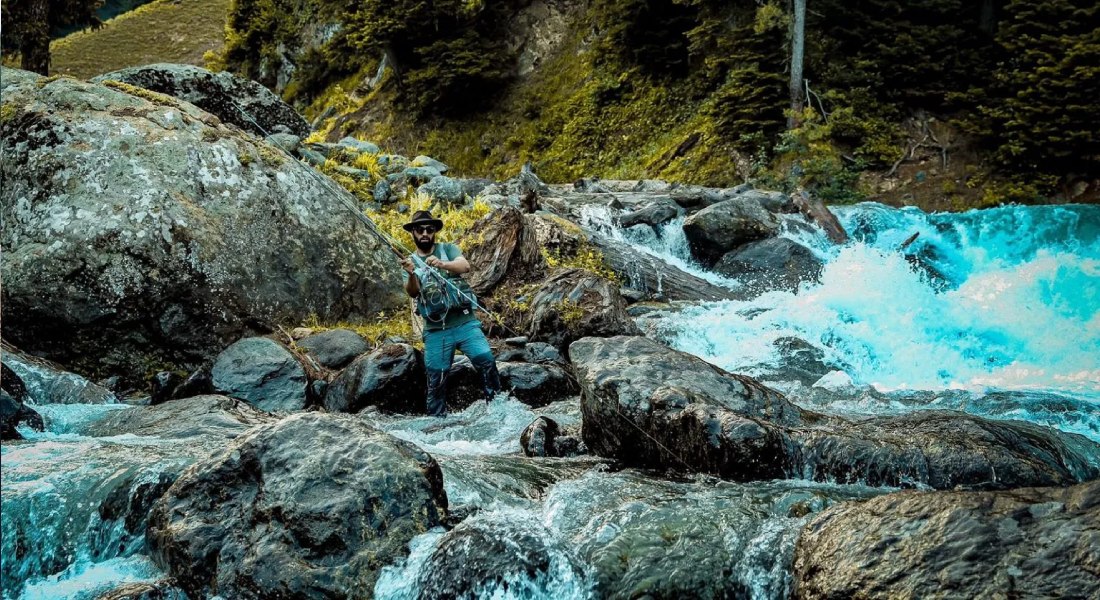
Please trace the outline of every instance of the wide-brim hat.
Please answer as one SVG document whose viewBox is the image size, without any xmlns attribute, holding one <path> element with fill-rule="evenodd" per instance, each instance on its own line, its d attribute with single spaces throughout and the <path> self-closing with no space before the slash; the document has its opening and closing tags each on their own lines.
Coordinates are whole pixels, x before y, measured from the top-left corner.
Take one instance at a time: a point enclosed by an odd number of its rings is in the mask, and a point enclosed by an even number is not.
<svg viewBox="0 0 1100 600">
<path fill-rule="evenodd" d="M 416 211 L 413 215 L 411 221 L 402 226 L 404 230 L 411 232 L 416 227 L 422 225 L 432 225 L 438 230 L 443 229 L 443 222 L 439 219 L 433 217 L 429 211 Z"/>
</svg>

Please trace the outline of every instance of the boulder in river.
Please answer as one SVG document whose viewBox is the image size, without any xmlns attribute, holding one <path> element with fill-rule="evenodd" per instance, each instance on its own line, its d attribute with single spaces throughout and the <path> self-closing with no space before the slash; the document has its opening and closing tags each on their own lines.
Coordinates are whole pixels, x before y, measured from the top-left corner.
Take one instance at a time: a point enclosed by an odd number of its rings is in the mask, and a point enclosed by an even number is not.
<svg viewBox="0 0 1100 600">
<path fill-rule="evenodd" d="M 157 63 L 142 66 L 125 68 L 100 75 L 89 81 L 96 83 L 116 81 L 174 97 L 192 104 L 216 116 L 223 122 L 230 123 L 261 137 L 276 133 L 276 127 L 282 125 L 292 134 L 301 138 L 309 135 L 310 127 L 304 118 L 272 92 L 258 83 L 235 75 L 227 71 L 215 72 L 193 65 L 166 63 Z"/>
<path fill-rule="evenodd" d="M 749 242 L 773 236 L 779 231 L 779 220 L 758 202 L 752 199 L 736 198 L 721 202 L 705 208 L 684 220 L 683 229 L 694 257 L 707 266 L 712 266 L 724 255 L 731 250 Z"/>
<path fill-rule="evenodd" d="M 5 109 L 2 167 L 6 179 L 0 192 L 3 298 L 4 337 L 29 353 L 56 360 L 82 373 L 125 375 L 127 386 L 143 386 L 149 371 L 194 369 L 241 336 L 271 332 L 280 323 L 300 322 L 312 314 L 331 322 L 405 307 L 401 270 L 383 243 L 365 232 L 327 184 L 309 167 L 187 102 L 126 84 L 90 84 L 66 78 L 47 79 L 4 68 L 1 82 Z"/>
<path fill-rule="evenodd" d="M 618 219 L 620 227 L 627 228 L 637 225 L 644 224 L 654 228 L 678 216 L 682 211 L 679 205 L 671 199 L 666 197 L 657 197 L 653 201 L 641 208 L 622 215 Z"/>
<path fill-rule="evenodd" d="M 526 300 L 529 308 L 520 316 L 521 327 L 530 338 L 544 341 L 562 349 L 567 348 L 572 341 L 589 336 L 640 335 L 640 331 L 626 311 L 626 302 L 618 291 L 618 284 L 583 269 L 574 268 L 559 271 L 543 282 Z"/>
<path fill-rule="evenodd" d="M 545 416 L 539 416 L 527 426 L 521 434 L 520 445 L 525 456 L 532 457 L 568 457 L 586 453 L 586 448 L 575 436 L 566 434 L 555 420 Z"/>
<path fill-rule="evenodd" d="M 1100 556 L 1100 480 L 1065 488 L 1030 488 L 1007 491 L 957 492 L 900 492 L 861 502 L 842 503 L 825 511 L 805 527 L 797 545 L 794 567 L 794 597 L 803 600 L 835 598 L 1095 598 L 1100 591 L 1097 567 Z"/>
<path fill-rule="evenodd" d="M 796 291 L 801 283 L 816 281 L 820 276 L 823 266 L 823 261 L 815 256 L 812 251 L 798 243 L 786 238 L 775 237 L 748 243 L 725 254 L 714 267 L 714 271 L 731 278 L 736 278 L 747 288 L 756 293 L 778 290 L 792 292 Z"/>
<path fill-rule="evenodd" d="M 259 598 L 354 597 L 370 593 L 381 569 L 406 554 L 412 537 L 440 524 L 446 516 L 447 499 L 439 466 L 429 454 L 370 426 L 352 415 L 300 413 L 252 430 L 215 455 L 190 467 L 156 504 L 151 512 L 147 536 L 151 557 L 192 597 Z"/>
<path fill-rule="evenodd" d="M 369 406 L 374 406 L 386 412 L 409 414 L 423 413 L 425 409 L 426 377 L 421 352 L 408 344 L 396 343 L 384 345 L 356 359 L 335 378 L 327 388 L 324 398 L 324 406 L 328 411 L 356 413 Z"/>
<path fill-rule="evenodd" d="M 793 477 L 815 480 L 897 486 L 927 485 L 939 489 L 963 487 L 1000 489 L 1032 485 L 1066 485 L 1100 476 L 1100 445 L 1081 436 L 1023 422 L 997 421 L 950 411 L 919 411 L 903 415 L 852 421 L 800 409 L 781 394 L 748 377 L 732 374 L 687 353 L 679 352 L 645 337 L 584 338 L 570 345 L 570 356 L 582 390 L 583 440 L 594 453 L 635 466 L 660 466 L 710 473 L 729 479 L 745 480 Z"/>
<path fill-rule="evenodd" d="M 304 368 L 297 358 L 282 345 L 268 338 L 255 337 L 240 340 L 228 347 L 216 358 L 211 372 L 214 387 L 216 391 L 245 401 L 267 412 L 300 410 L 306 405 L 306 390 L 309 382 Z"/>
<path fill-rule="evenodd" d="M 350 363 L 353 359 L 369 350 L 370 346 L 360 335 L 350 329 L 333 329 L 312 334 L 296 342 L 297 346 L 306 352 L 324 367 L 331 369 L 341 369 Z"/>
<path fill-rule="evenodd" d="M 497 361 L 502 387 L 521 402 L 533 407 L 541 407 L 558 400 L 576 396 L 579 390 L 571 375 L 563 367 L 553 364 L 542 364 L 526 362 L 507 362 Z"/>
</svg>

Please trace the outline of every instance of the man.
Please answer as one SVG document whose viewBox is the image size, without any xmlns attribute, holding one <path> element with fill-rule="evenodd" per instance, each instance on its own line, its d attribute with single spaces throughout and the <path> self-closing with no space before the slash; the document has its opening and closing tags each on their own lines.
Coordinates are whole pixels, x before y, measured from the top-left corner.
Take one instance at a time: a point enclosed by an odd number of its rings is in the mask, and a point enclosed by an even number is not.
<svg viewBox="0 0 1100 600">
<path fill-rule="evenodd" d="M 499 376 L 493 355 L 475 314 L 476 302 L 472 291 L 460 275 L 469 272 L 470 266 L 457 245 L 448 243 L 436 243 L 435 236 L 443 228 L 443 222 L 433 217 L 429 211 L 417 211 L 403 228 L 412 235 L 416 248 L 415 254 L 436 273 L 416 273 L 417 264 L 411 256 L 401 263 L 408 273 L 405 289 L 410 296 L 417 299 L 417 312 L 423 319 L 424 356 L 427 375 L 427 413 L 434 416 L 446 416 L 446 376 L 452 364 L 455 350 L 461 350 L 471 361 L 480 374 L 487 402 L 500 390 Z"/>
</svg>

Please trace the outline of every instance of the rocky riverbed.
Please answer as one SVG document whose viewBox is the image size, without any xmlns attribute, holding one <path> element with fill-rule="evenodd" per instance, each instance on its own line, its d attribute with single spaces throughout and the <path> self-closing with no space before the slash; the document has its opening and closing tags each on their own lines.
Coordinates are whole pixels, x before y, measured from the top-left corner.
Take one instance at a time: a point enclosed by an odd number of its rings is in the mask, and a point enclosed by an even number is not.
<svg viewBox="0 0 1100 600">
<path fill-rule="evenodd" d="M 260 87 L 190 67 L 157 65 L 83 82 L 3 69 L 3 96 L 3 388 L 2 585 L 3 598 L 544 598 L 1095 597 L 1100 523 L 1100 332 L 1100 209 L 1080 206 L 996 209 L 956 215 L 932 215 L 871 204 L 833 209 L 852 241 L 837 246 L 781 191 L 590 179 L 549 186 L 528 170 L 504 182 L 461 179 L 432 158 L 388 155 L 366 140 L 306 143 L 304 121 Z M 468 279 L 493 317 L 484 319 L 507 391 L 484 403 L 471 364 L 460 358 L 450 373 L 451 416 L 424 417 L 424 359 L 415 335 L 370 341 L 349 328 L 296 328 L 304 320 L 369 321 L 380 311 L 405 310 L 400 270 L 383 241 L 368 233 L 342 203 L 398 215 L 417 199 L 458 211 L 476 201 L 490 208 L 458 241 L 474 268 Z M 370 201 L 343 191 L 314 167 L 337 177 L 371 188 Z M 349 167 L 363 155 L 384 171 Z"/>
</svg>

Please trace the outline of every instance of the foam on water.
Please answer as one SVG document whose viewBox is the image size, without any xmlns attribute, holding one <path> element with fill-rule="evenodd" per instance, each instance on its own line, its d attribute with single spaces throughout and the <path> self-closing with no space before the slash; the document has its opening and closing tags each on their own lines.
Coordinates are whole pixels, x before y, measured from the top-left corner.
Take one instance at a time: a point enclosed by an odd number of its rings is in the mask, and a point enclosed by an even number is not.
<svg viewBox="0 0 1100 600">
<path fill-rule="evenodd" d="M 67 600 L 92 600 L 123 583 L 152 582 L 164 577 L 164 572 L 157 568 L 147 556 L 135 555 L 95 562 L 82 557 L 60 573 L 26 582 L 17 597 L 27 600 L 55 600 L 63 598 Z"/>
</svg>

